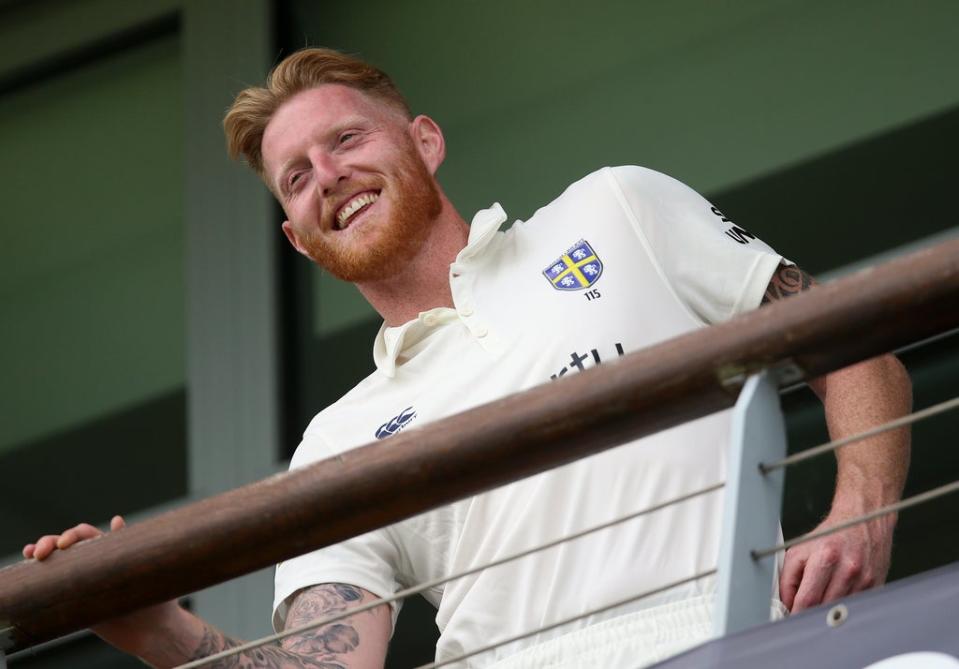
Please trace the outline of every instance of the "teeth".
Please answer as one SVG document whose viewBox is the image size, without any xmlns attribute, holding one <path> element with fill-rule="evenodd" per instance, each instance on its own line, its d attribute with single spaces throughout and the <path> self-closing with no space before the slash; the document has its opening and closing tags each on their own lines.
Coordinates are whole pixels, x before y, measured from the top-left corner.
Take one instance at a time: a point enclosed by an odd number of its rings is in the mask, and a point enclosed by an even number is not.
<svg viewBox="0 0 959 669">
<path fill-rule="evenodd" d="M 337 220 L 338 226 L 342 229 L 343 225 L 356 211 L 365 206 L 374 202 L 378 199 L 378 194 L 374 193 L 363 193 L 352 200 L 340 210 L 337 216 Z"/>
</svg>

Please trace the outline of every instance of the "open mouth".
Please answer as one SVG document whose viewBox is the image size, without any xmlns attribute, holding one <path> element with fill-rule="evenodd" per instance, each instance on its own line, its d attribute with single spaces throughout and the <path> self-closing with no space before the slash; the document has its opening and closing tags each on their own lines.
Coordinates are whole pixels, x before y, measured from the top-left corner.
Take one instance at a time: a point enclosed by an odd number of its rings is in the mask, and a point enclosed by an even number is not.
<svg viewBox="0 0 959 669">
<path fill-rule="evenodd" d="M 345 230 L 360 214 L 368 209 L 379 197 L 381 191 L 367 191 L 356 195 L 339 208 L 335 216 L 335 228 L 338 230 Z"/>
</svg>

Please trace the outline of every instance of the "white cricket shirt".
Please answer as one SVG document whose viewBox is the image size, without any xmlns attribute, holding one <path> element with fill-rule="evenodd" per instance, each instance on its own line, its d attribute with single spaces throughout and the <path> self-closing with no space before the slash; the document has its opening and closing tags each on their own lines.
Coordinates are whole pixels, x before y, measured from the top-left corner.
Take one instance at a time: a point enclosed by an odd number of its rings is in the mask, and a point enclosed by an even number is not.
<svg viewBox="0 0 959 669">
<path fill-rule="evenodd" d="M 598 170 L 570 186 L 559 198 L 501 233 L 506 215 L 498 204 L 475 215 L 467 244 L 449 270 L 455 309 L 436 308 L 399 327 L 381 329 L 373 347 L 377 370 L 310 423 L 290 466 L 297 467 L 501 397 L 597 365 L 613 364 L 620 356 L 758 306 L 781 256 L 746 231 L 735 226 L 698 194 L 670 177 L 638 166 Z M 730 412 L 722 412 L 280 564 L 276 572 L 274 626 L 282 628 L 288 597 L 301 588 L 327 582 L 350 583 L 384 597 L 404 587 L 479 565 L 724 480 Z M 722 494 L 713 493 L 425 593 L 438 610 L 438 660 L 580 613 L 716 566 L 722 514 Z M 474 658 L 468 666 L 483 666 L 528 646 L 576 629 L 574 624 Z M 711 581 L 686 586 L 631 605 L 637 609 L 711 592 Z M 582 626 L 625 612 L 619 610 L 576 624 Z"/>
</svg>

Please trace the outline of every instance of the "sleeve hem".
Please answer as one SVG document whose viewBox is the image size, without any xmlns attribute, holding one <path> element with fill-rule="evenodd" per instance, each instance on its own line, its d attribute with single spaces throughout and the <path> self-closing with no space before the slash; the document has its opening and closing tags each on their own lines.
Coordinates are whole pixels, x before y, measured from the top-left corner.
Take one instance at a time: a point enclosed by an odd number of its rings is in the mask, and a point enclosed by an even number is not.
<svg viewBox="0 0 959 669">
<path fill-rule="evenodd" d="M 730 316 L 734 316 L 757 308 L 760 304 L 773 274 L 780 264 L 793 264 L 781 256 L 772 254 L 765 254 L 757 257 L 752 268 L 748 274 L 745 283 L 745 287 L 733 307 Z"/>
</svg>

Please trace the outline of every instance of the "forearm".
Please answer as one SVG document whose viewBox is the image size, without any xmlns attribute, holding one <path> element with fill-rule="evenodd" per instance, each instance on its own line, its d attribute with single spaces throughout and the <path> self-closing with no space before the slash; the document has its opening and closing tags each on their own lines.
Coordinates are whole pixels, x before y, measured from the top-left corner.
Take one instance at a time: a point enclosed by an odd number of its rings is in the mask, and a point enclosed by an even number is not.
<svg viewBox="0 0 959 669">
<path fill-rule="evenodd" d="M 894 356 L 886 355 L 851 366 L 815 380 L 811 384 L 823 401 L 830 436 L 833 440 L 855 435 L 906 414 L 911 410 L 911 385 L 905 369 Z M 836 491 L 833 501 L 833 511 L 849 517 L 895 502 L 900 498 L 908 469 L 910 453 L 910 428 L 898 428 L 840 448 L 836 451 L 837 463 Z"/>
<path fill-rule="evenodd" d="M 132 632 L 123 633 L 109 623 L 96 629 L 104 638 L 129 654 L 136 655 L 151 666 L 165 669 L 203 658 L 240 645 L 244 642 L 228 636 L 214 626 L 178 606 L 166 606 L 149 612 L 149 619 L 132 620 Z M 385 645 L 379 653 L 376 644 L 361 649 L 354 617 L 285 639 L 281 644 L 273 643 L 207 664 L 210 669 L 369 669 L 382 667 Z M 359 615 L 361 629 L 372 618 L 389 618 L 389 613 L 374 611 Z M 130 629 L 130 622 L 124 621 L 124 626 Z"/>
<path fill-rule="evenodd" d="M 129 654 L 136 655 L 151 666 L 159 668 L 174 667 L 240 645 L 240 641 L 232 639 L 210 624 L 178 606 L 166 606 L 134 614 L 137 618 L 124 620 L 122 629 L 110 623 L 95 629 L 106 640 Z M 310 666 L 295 662 L 296 658 L 286 658 L 281 655 L 287 653 L 275 645 L 221 660 L 207 665 L 212 669 L 259 667 L 295 667 Z"/>
<path fill-rule="evenodd" d="M 315 622 L 348 613 L 352 608 L 376 602 L 380 599 L 371 592 L 348 584 L 326 583 L 304 588 L 291 596 L 285 623 L 285 629 L 311 628 L 284 638 L 280 645 L 272 644 L 231 656 L 207 665 L 213 669 L 255 667 L 260 669 L 304 667 L 318 669 L 382 669 L 392 628 L 392 615 L 389 605 L 383 604 L 318 627 L 311 627 Z M 143 608 L 93 626 L 92 630 L 104 640 L 125 653 L 137 656 L 155 667 L 173 667 L 236 647 L 243 644 L 228 637 L 213 626 L 183 609 L 175 600 Z M 74 543 L 103 535 L 99 529 L 85 522 L 58 535 L 47 535 L 24 547 L 23 556 L 41 561 L 57 550 L 66 550 Z M 121 531 L 125 524 L 121 516 L 111 519 L 111 531 Z"/>
<path fill-rule="evenodd" d="M 229 637 L 212 625 L 181 608 L 177 618 L 161 634 L 153 635 L 150 643 L 141 649 L 140 657 L 155 667 L 174 667 L 190 661 L 206 657 L 237 646 L 244 642 Z M 213 662 L 207 665 L 210 669 L 274 669 L 299 669 L 305 667 L 328 669 L 339 669 L 345 665 L 312 659 L 287 650 L 274 643 Z"/>
<path fill-rule="evenodd" d="M 888 515 L 794 547 L 787 551 L 779 583 L 782 600 L 791 611 L 796 612 L 883 583 L 889 568 L 895 515 Z M 810 385 L 823 402 L 830 436 L 834 440 L 856 435 L 908 413 L 911 408 L 911 385 L 906 371 L 893 355 L 884 355 L 837 371 L 810 381 Z M 910 448 L 910 429 L 901 427 L 837 449 L 837 482 L 830 512 L 815 530 L 826 529 L 896 501 L 900 498 L 908 469 Z M 782 264 L 771 279 L 763 303 L 795 295 L 813 285 L 812 279 L 798 268 Z"/>
</svg>

